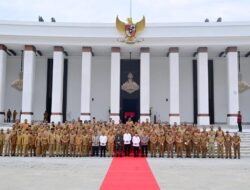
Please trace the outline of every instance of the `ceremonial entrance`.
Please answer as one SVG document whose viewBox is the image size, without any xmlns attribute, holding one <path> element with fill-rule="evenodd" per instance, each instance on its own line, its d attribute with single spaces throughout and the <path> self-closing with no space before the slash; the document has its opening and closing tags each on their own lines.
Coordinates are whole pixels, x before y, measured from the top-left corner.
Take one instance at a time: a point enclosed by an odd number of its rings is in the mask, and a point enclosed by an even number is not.
<svg viewBox="0 0 250 190">
<path fill-rule="evenodd" d="M 137 121 L 140 117 L 140 60 L 134 60 L 128 59 L 130 60 L 121 60 L 121 71 L 120 98 L 120 117 L 123 123 L 127 121 L 130 117 L 133 121 Z"/>
</svg>

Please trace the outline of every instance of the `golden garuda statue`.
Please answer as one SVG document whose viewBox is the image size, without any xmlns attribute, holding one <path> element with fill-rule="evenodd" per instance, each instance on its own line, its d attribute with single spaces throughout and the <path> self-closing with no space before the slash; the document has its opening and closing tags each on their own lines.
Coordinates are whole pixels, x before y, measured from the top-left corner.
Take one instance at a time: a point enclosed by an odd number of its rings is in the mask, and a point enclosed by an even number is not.
<svg viewBox="0 0 250 190">
<path fill-rule="evenodd" d="M 127 23 L 124 22 L 119 19 L 117 15 L 116 20 L 116 27 L 118 31 L 124 35 L 124 39 L 123 41 L 129 44 L 133 44 L 139 41 L 136 38 L 137 34 L 143 32 L 145 28 L 145 17 L 143 17 L 141 21 L 140 21 L 135 24 L 133 23 L 132 18 L 128 18 L 127 21 Z"/>
</svg>

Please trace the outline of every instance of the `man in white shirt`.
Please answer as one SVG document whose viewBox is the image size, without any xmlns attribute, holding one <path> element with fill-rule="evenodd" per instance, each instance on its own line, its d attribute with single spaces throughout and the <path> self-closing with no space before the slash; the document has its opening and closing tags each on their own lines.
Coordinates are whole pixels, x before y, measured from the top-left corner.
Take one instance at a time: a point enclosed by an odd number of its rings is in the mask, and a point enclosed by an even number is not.
<svg viewBox="0 0 250 190">
<path fill-rule="evenodd" d="M 138 157 L 139 148 L 140 144 L 140 136 L 139 138 L 138 133 L 135 133 L 135 136 L 133 136 L 132 140 L 134 152 L 134 157 Z"/>
<path fill-rule="evenodd" d="M 102 134 L 100 137 L 100 148 L 101 152 L 100 157 L 104 156 L 105 158 L 106 156 L 106 151 L 107 137 L 103 131 Z"/>
<path fill-rule="evenodd" d="M 127 131 L 129 130 L 126 130 L 123 136 L 124 146 L 125 157 L 126 156 L 128 156 L 129 158 L 130 152 L 131 138 L 131 134 Z"/>
</svg>

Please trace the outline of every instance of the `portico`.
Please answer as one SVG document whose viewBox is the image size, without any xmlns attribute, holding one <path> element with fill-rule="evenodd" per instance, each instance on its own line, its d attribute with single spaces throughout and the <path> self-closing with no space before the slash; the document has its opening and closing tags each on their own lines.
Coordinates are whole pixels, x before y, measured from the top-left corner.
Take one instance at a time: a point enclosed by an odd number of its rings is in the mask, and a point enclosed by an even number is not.
<svg viewBox="0 0 250 190">
<path fill-rule="evenodd" d="M 138 81 L 135 77 L 134 82 L 131 86 L 133 91 L 134 85 L 140 86 L 135 92 L 127 92 L 127 99 L 135 93 L 139 93 L 139 115 L 140 122 L 159 120 L 170 123 L 193 122 L 193 117 L 197 117 L 197 123 L 201 125 L 210 125 L 211 106 L 214 110 L 215 123 L 227 123 L 231 125 L 236 125 L 236 114 L 242 108 L 247 116 L 250 110 L 247 106 L 249 91 L 244 94 L 240 95 L 238 91 L 238 70 L 239 66 L 238 51 L 240 51 L 241 63 L 245 69 L 244 73 L 250 72 L 249 58 L 245 56 L 249 49 L 250 42 L 249 37 L 250 23 L 203 23 L 181 24 L 156 24 L 148 25 L 144 33 L 137 38 L 142 38 L 142 42 L 131 45 L 123 43 L 117 40 L 120 36 L 116 32 L 113 24 L 105 24 L 91 25 L 85 24 L 41 23 L 0 23 L 3 29 L 0 34 L 0 123 L 4 120 L 3 114 L 8 108 L 22 110 L 21 120 L 42 120 L 44 112 L 48 103 L 46 93 L 46 87 L 50 82 L 52 87 L 51 116 L 51 121 L 58 122 L 63 122 L 63 97 L 66 97 L 66 120 L 79 118 L 84 121 L 93 119 L 109 121 L 109 117 L 117 123 L 121 120 L 123 107 L 120 101 L 121 93 L 121 84 L 127 81 L 121 81 L 122 71 L 121 60 L 138 60 L 140 65 Z M 24 49 L 23 66 L 23 90 L 20 95 L 9 85 L 15 78 L 21 60 L 20 53 Z M 208 64 L 213 62 L 214 83 L 213 106 L 210 98 Z M 49 81 L 47 77 L 48 70 L 47 63 L 52 57 L 53 61 L 53 80 Z M 68 59 L 68 75 L 64 75 L 64 59 Z M 62 91 L 65 84 L 63 77 L 67 77 L 68 92 Z M 16 56 L 7 54 L 10 49 L 18 52 Z M 192 60 L 197 60 L 197 68 L 192 65 Z M 196 80 L 193 76 L 193 69 L 197 69 Z M 21 108 L 17 102 L 21 95 Z M 197 83 L 197 95 L 193 89 Z M 37 50 L 42 51 L 42 56 L 37 54 Z M 195 104 L 197 108 L 197 115 L 194 114 Z M 225 52 L 223 56 L 219 56 L 220 52 Z M 134 110 L 126 110 L 132 114 Z M 26 32 L 26 36 L 21 35 Z"/>
</svg>

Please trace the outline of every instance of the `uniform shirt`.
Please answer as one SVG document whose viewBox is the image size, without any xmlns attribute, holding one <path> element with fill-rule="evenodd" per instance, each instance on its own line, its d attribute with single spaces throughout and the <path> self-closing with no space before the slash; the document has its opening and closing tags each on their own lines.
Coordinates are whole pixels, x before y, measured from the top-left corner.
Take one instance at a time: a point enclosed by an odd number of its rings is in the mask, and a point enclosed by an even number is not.
<svg viewBox="0 0 250 190">
<path fill-rule="evenodd" d="M 102 146 L 106 146 L 107 140 L 107 136 L 103 135 L 101 135 L 100 138 L 100 145 Z"/>
<path fill-rule="evenodd" d="M 99 136 L 98 135 L 94 136 L 93 134 L 92 139 L 92 146 L 99 146 Z"/>
<path fill-rule="evenodd" d="M 138 136 L 133 136 L 132 140 L 134 148 L 135 147 L 139 147 L 140 141 L 140 137 Z"/>
<path fill-rule="evenodd" d="M 131 138 L 131 134 L 129 133 L 125 133 L 123 136 L 124 145 L 125 144 L 130 144 Z"/>
<path fill-rule="evenodd" d="M 150 138 L 146 135 L 144 136 L 142 136 L 141 139 L 141 145 L 148 145 L 149 139 Z"/>
</svg>

